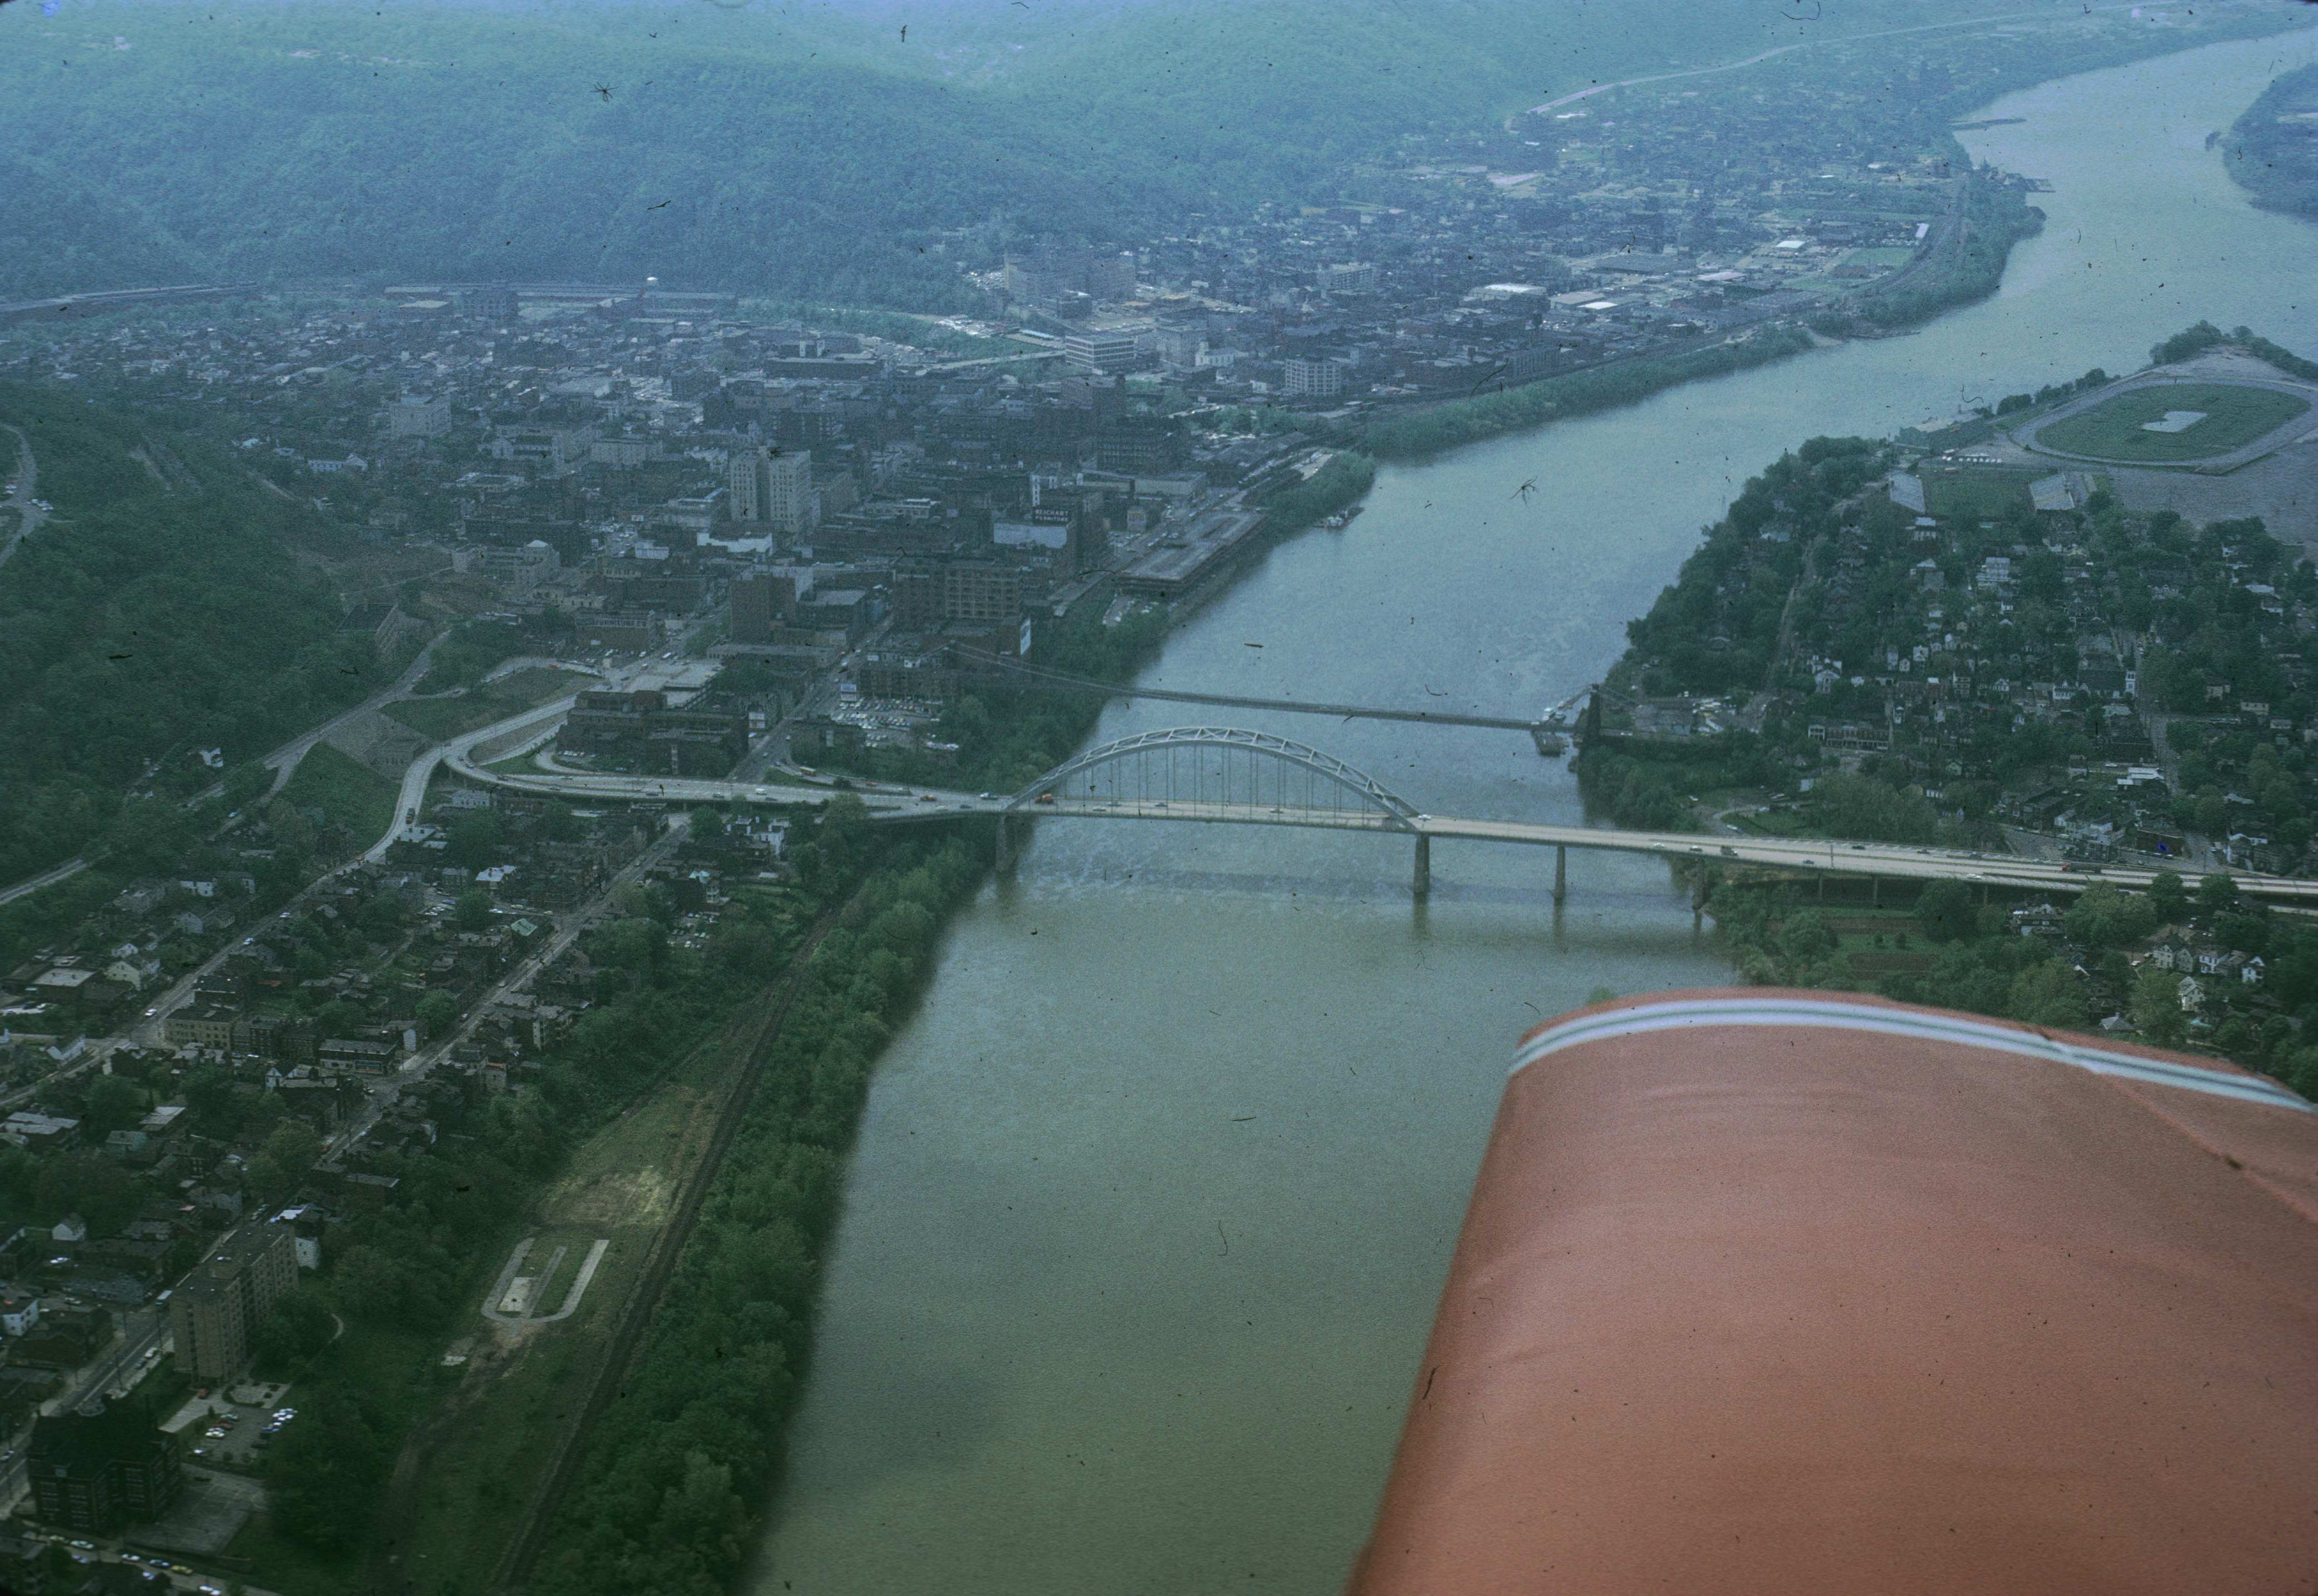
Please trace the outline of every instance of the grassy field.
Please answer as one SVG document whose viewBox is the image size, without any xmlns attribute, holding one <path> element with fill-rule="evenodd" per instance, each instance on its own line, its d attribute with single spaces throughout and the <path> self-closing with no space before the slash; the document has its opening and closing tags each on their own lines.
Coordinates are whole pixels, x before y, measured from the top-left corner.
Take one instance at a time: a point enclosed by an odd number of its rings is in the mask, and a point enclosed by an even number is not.
<svg viewBox="0 0 2318 1596">
<path fill-rule="evenodd" d="M 1806 827 L 1800 814 L 1790 809 L 1774 809 L 1770 813 L 1732 812 L 1726 817 L 1729 822 L 1749 835 L 1770 838 L 1787 838 L 1804 835 Z"/>
<path fill-rule="evenodd" d="M 2103 459 L 2164 463 L 2202 459 L 2224 453 L 2255 440 L 2309 410 L 2307 402 L 2292 395 L 2266 389 L 2224 383 L 2160 384 L 2120 393 L 2089 409 L 2044 426 L 2035 440 L 2041 447 Z M 2204 418 L 2178 433 L 2145 431 L 2144 424 L 2161 419 L 2170 411 L 2203 411 Z"/>
<path fill-rule="evenodd" d="M 541 768 L 535 761 L 539 749 L 535 749 L 501 760 L 493 762 L 481 767 L 496 775 L 541 775 Z"/>
<path fill-rule="evenodd" d="M 265 1514 L 260 1513 L 251 1519 L 226 1547 L 226 1556 L 251 1560 L 250 1579 L 270 1589 L 308 1596 L 353 1596 L 362 1586 L 365 1572 L 357 1559 L 324 1557 L 276 1533 Z"/>
<path fill-rule="evenodd" d="M 313 805 L 321 808 L 329 822 L 344 825 L 364 845 L 382 838 L 393 821 L 398 786 L 327 743 L 317 743 L 303 758 L 281 795 L 294 806 Z"/>
<path fill-rule="evenodd" d="M 1924 485 L 1927 512 L 1939 518 L 1974 521 L 1997 518 L 2007 510 L 2029 504 L 2027 483 L 2050 473 L 2035 470 L 1977 467 L 1940 468 L 1927 463 L 1919 474 Z"/>
<path fill-rule="evenodd" d="M 535 1314 L 556 1313 L 595 1239 L 611 1242 L 572 1317 L 513 1331 L 474 1314 L 470 1359 L 456 1393 L 405 1445 L 424 1460 L 411 1478 L 405 1571 L 411 1590 L 433 1596 L 482 1596 L 506 1546 L 506 1534 L 539 1484 L 564 1427 L 590 1385 L 655 1236 L 670 1214 L 681 1182 L 705 1152 L 754 1013 L 747 1013 L 689 1057 L 661 1087 L 580 1148 L 566 1172 L 544 1196 L 522 1233 L 535 1238 L 523 1269 L 528 1275 L 545 1269 L 559 1246 L 564 1255 L 534 1297 Z"/>
<path fill-rule="evenodd" d="M 575 692 L 589 680 L 568 671 L 535 668 L 517 671 L 455 697 L 401 701 L 386 706 L 384 713 L 437 741 L 487 725 Z"/>
</svg>

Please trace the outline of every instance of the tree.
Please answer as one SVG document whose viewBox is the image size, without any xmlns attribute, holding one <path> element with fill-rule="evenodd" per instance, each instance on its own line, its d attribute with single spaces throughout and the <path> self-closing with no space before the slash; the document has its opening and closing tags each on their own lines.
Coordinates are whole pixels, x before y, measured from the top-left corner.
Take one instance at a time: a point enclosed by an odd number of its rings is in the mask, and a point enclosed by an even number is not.
<svg viewBox="0 0 2318 1596">
<path fill-rule="evenodd" d="M 2146 898 L 2126 892 L 2106 882 L 2089 887 L 2066 914 L 2064 925 L 2071 938 L 2096 949 L 2125 946 L 2143 938 L 2154 928 L 2155 913 Z"/>
<path fill-rule="evenodd" d="M 463 932 L 480 933 L 489 928 L 492 916 L 492 902 L 489 894 L 480 891 L 469 891 L 457 898 L 453 917 L 454 928 Z"/>
<path fill-rule="evenodd" d="M 448 864 L 474 870 L 488 865 L 498 856 L 505 843 L 505 826 L 495 811 L 480 810 L 454 823 L 445 837 L 445 857 Z"/>
<path fill-rule="evenodd" d="M 337 1323 L 327 1306 L 313 1293 L 300 1287 L 278 1297 L 251 1336 L 251 1346 L 260 1364 L 276 1372 L 288 1372 L 288 1367 L 307 1360 L 330 1344 L 337 1333 Z"/>
<path fill-rule="evenodd" d="M 1788 960 L 1800 964 L 1823 957 L 1836 950 L 1837 939 L 1822 917 L 1814 910 L 1806 910 L 1789 915 L 1783 928 L 1780 941 L 1781 951 Z"/>
<path fill-rule="evenodd" d="M 261 763 L 253 762 L 238 766 L 228 773 L 223 784 L 225 800 L 229 808 L 239 811 L 271 789 L 275 773 Z"/>
<path fill-rule="evenodd" d="M 251 1179 L 260 1191 L 272 1195 L 286 1195 L 303 1179 L 323 1155 L 324 1144 L 319 1134 L 303 1119 L 291 1118 L 276 1128 L 249 1166 Z"/>
<path fill-rule="evenodd" d="M 1901 792 L 1870 776 L 1839 774 L 1821 779 L 1813 794 L 1827 829 L 1837 837 L 1909 843 L 1932 842 L 1937 834 L 1937 816 L 1928 802 L 1916 791 Z"/>
<path fill-rule="evenodd" d="M 2091 1019 L 2084 995 L 2071 971 L 2057 959 L 2047 959 L 2022 971 L 2014 980 L 2010 994 L 2011 1016 L 2030 1024 L 2064 1029 L 2084 1029 Z"/>
<path fill-rule="evenodd" d="M 2257 955 L 2266 955 L 2269 951 L 2270 928 L 2269 919 L 2259 913 L 2232 912 L 2224 911 L 2215 915 L 2214 926 L 2215 934 L 2223 946 L 2232 950 Z"/>
<path fill-rule="evenodd" d="M 265 1466 L 268 1503 L 275 1525 L 287 1536 L 321 1552 L 341 1552 L 359 1543 L 377 1507 L 377 1492 L 385 1476 L 385 1456 L 377 1435 L 347 1395 L 327 1387 L 303 1396 L 299 1418 L 278 1435 Z"/>
<path fill-rule="evenodd" d="M 318 1035 L 323 1038 L 346 1035 L 366 1022 L 367 1017 L 361 1006 L 341 998 L 331 1000 L 316 1011 L 314 1018 Z"/>
<path fill-rule="evenodd" d="M 127 1129 L 138 1123 L 145 1112 L 144 1094 L 119 1075 L 100 1075 L 88 1088 L 83 1116 L 85 1134 L 90 1140 L 101 1139 L 116 1130 Z"/>
<path fill-rule="evenodd" d="M 459 1011 L 456 1000 L 447 991 L 430 991 L 417 1004 L 417 1016 L 425 1024 L 429 1038 L 438 1038 L 445 1035 L 457 1021 Z"/>
<path fill-rule="evenodd" d="M 44 1213 L 58 1217 L 76 1212 L 86 1222 L 91 1237 L 105 1238 L 117 1234 L 141 1207 L 145 1194 L 137 1183 L 124 1178 L 120 1167 L 98 1153 L 78 1152 L 50 1160 L 35 1187 L 38 1204 Z"/>
<path fill-rule="evenodd" d="M 213 1063 L 196 1066 L 185 1077 L 184 1094 L 186 1105 L 198 1118 L 203 1134 L 229 1140 L 238 1132 L 247 1114 L 237 1091 L 230 1071 Z"/>
<path fill-rule="evenodd" d="M 41 1170 L 40 1161 L 28 1151 L 12 1145 L 0 1148 L 0 1198 L 18 1206 L 29 1206 L 33 1200 Z"/>
<path fill-rule="evenodd" d="M 2239 894 L 2233 878 L 2223 873 L 2206 875 L 2200 882 L 2197 895 L 2197 908 L 2201 913 L 2215 914 L 2233 908 L 2238 903 Z"/>
<path fill-rule="evenodd" d="M 373 943 L 386 944 L 393 942 L 402 930 L 406 919 L 405 909 L 399 894 L 391 890 L 375 893 L 364 903 L 355 917 L 356 927 Z"/>
<path fill-rule="evenodd" d="M 627 973 L 632 987 L 638 987 L 658 975 L 666 964 L 668 950 L 667 930 L 656 920 L 647 918 L 628 918 L 618 920 L 597 934 L 592 942 L 591 956 L 608 968 L 620 970 Z"/>
<path fill-rule="evenodd" d="M 2151 883 L 2146 894 L 2152 908 L 2161 921 L 2174 921 L 2182 918 L 2187 910 L 2188 900 L 2180 876 L 2172 871 L 2160 872 Z"/>
<path fill-rule="evenodd" d="M 2135 981 L 2130 1001 L 2130 1018 L 2136 1030 L 2150 1041 L 2161 1045 L 2178 1044 L 2186 1033 L 2186 1021 L 2180 1008 L 2177 974 L 2151 964 L 2143 967 Z"/>
<path fill-rule="evenodd" d="M 1915 911 L 1927 936 L 1936 942 L 1948 942 L 1970 933 L 1974 923 L 1974 909 L 1969 886 L 1954 879 L 1942 878 L 1929 883 L 1918 896 Z"/>
</svg>

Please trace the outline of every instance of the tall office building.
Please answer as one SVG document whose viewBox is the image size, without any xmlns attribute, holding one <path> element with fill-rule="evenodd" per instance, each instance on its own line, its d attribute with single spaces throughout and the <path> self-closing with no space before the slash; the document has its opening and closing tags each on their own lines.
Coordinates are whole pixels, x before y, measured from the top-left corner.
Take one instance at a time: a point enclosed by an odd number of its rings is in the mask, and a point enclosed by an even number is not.
<svg viewBox="0 0 2318 1596">
<path fill-rule="evenodd" d="M 728 502 L 732 521 L 764 525 L 778 532 L 795 535 L 811 532 L 818 524 L 818 499 L 813 489 L 810 451 L 792 451 L 760 448 L 733 452 L 728 465 Z"/>
</svg>

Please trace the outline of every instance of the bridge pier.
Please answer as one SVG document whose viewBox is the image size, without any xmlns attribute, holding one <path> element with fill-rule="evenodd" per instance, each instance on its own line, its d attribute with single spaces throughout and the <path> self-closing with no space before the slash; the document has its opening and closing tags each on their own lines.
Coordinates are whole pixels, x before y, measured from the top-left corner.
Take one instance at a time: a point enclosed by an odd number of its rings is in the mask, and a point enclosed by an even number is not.
<svg viewBox="0 0 2318 1596">
<path fill-rule="evenodd" d="M 1415 837 L 1413 875 L 1413 895 L 1419 900 L 1429 897 L 1430 879 L 1429 837 L 1420 833 Z"/>
<path fill-rule="evenodd" d="M 1567 864 L 1567 849 L 1565 845 L 1557 845 L 1555 850 L 1555 874 L 1551 901 L 1558 907 L 1564 903 L 1567 893 L 1566 867 Z"/>
<path fill-rule="evenodd" d="M 995 832 L 995 869 L 1001 876 L 1011 876 L 1015 873 L 1016 858 L 1010 817 L 1001 813 L 997 820 Z"/>
</svg>

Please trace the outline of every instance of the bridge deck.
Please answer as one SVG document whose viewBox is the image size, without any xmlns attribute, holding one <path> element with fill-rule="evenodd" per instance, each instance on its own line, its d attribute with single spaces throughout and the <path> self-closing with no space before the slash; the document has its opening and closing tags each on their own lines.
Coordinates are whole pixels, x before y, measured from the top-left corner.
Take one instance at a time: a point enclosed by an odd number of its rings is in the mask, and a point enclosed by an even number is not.
<svg viewBox="0 0 2318 1596">
<path fill-rule="evenodd" d="M 953 644 L 952 653 L 1014 687 L 1236 708 L 1259 709 L 1350 719 L 1365 719 L 1412 723 L 1533 731 L 1541 725 L 1541 716 L 1525 719 L 1440 711 L 1271 698 L 1111 684 L 1039 668 Z"/>
<path fill-rule="evenodd" d="M 2158 873 L 2149 869 L 2069 867 L 2053 862 L 1907 846 L 1635 831 L 1531 822 L 1424 815 L 1408 822 L 1376 811 L 1351 808 L 1334 811 L 1181 802 L 1058 800 L 1055 804 L 1020 803 L 1013 796 L 986 799 L 954 791 L 856 790 L 880 823 L 923 822 L 989 815 L 1271 825 L 1651 855 L 1703 862 L 1899 880 L 1954 879 L 1998 888 L 2075 894 L 2097 882 L 2145 889 Z M 547 795 L 695 804 L 794 805 L 823 802 L 835 794 L 826 788 L 692 778 L 492 773 L 457 750 L 451 761 L 463 777 L 486 785 Z M 2318 909 L 2318 881 L 2242 874 L 2233 876 L 2240 892 L 2277 904 Z"/>
</svg>

